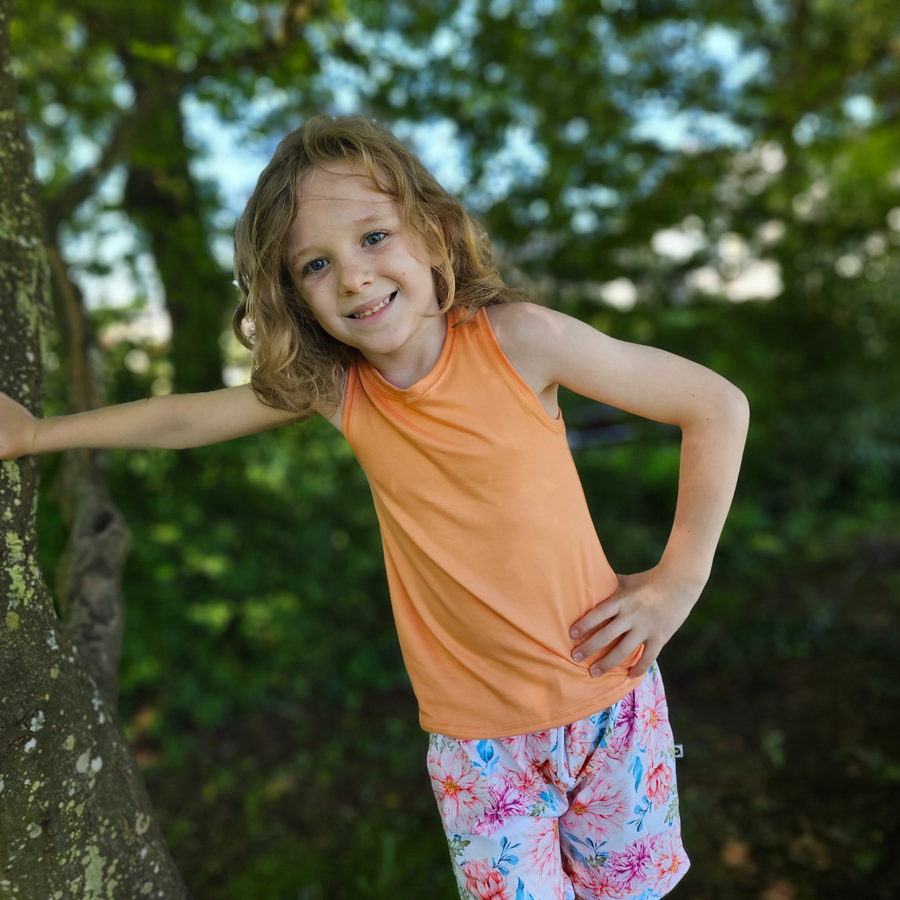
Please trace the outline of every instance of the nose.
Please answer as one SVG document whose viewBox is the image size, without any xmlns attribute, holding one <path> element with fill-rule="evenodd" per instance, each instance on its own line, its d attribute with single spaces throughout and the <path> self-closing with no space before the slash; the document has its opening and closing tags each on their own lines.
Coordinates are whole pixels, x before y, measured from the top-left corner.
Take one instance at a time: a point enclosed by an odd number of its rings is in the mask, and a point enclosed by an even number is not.
<svg viewBox="0 0 900 900">
<path fill-rule="evenodd" d="M 341 290 L 345 293 L 358 293 L 372 282 L 372 276 L 369 268 L 364 260 L 352 260 L 345 263 L 341 268 L 340 278 Z"/>
</svg>

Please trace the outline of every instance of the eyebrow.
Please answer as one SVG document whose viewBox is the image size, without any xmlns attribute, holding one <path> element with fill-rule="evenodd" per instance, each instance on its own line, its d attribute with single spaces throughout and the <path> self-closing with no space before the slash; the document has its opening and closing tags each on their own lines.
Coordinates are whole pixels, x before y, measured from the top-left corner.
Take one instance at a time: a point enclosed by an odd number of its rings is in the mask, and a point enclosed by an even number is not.
<svg viewBox="0 0 900 900">
<path fill-rule="evenodd" d="M 375 223 L 381 223 L 391 218 L 393 214 L 383 214 L 371 215 L 353 220 L 350 224 L 356 226 L 364 226 Z M 301 249 L 292 255 L 291 259 L 295 261 L 299 258 L 306 256 L 312 253 L 316 250 L 316 244 Z"/>
</svg>

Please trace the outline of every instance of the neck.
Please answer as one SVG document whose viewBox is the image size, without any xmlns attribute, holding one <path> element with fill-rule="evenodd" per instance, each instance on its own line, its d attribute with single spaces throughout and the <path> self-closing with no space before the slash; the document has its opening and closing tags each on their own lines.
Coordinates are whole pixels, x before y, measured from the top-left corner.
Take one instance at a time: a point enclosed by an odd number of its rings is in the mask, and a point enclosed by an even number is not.
<svg viewBox="0 0 900 900">
<path fill-rule="evenodd" d="M 391 355 L 364 354 L 368 362 L 392 385 L 403 390 L 412 386 L 427 376 L 433 369 L 441 355 L 449 326 L 447 314 L 428 320 L 428 327 L 420 329 L 418 333 L 405 343 L 401 351 Z"/>
</svg>

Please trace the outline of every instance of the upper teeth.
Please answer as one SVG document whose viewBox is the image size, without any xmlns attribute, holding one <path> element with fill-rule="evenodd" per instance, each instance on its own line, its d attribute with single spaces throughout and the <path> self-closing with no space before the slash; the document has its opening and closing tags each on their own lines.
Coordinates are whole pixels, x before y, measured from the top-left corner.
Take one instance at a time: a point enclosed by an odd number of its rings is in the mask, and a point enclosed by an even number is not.
<svg viewBox="0 0 900 900">
<path fill-rule="evenodd" d="M 389 297 L 373 308 L 357 314 L 352 314 L 351 317 L 358 318 L 368 317 L 387 305 L 393 297 L 393 293 Z"/>
</svg>

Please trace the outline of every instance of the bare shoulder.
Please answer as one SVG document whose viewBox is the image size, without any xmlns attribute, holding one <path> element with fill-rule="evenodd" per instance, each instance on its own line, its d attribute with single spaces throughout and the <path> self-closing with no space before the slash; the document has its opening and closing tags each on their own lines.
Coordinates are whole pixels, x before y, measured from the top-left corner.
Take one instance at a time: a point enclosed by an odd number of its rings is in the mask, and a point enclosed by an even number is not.
<svg viewBox="0 0 900 900">
<path fill-rule="evenodd" d="M 530 302 L 516 302 L 491 306 L 486 309 L 492 328 L 504 353 L 522 377 L 540 394 L 544 388 L 554 383 L 552 360 L 554 346 L 562 342 L 566 319 L 571 318 L 563 314 Z"/>
<path fill-rule="evenodd" d="M 573 328 L 591 328 L 578 320 L 558 311 L 530 302 L 525 301 L 497 305 L 486 308 L 493 329 L 505 352 L 508 347 L 514 352 L 537 353 L 546 354 L 569 339 L 569 331 Z"/>
<path fill-rule="evenodd" d="M 498 304 L 485 308 L 496 336 L 501 343 L 505 340 L 513 344 L 526 346 L 531 341 L 540 341 L 547 328 L 557 324 L 561 314 L 531 302 L 524 301 Z"/>
</svg>

